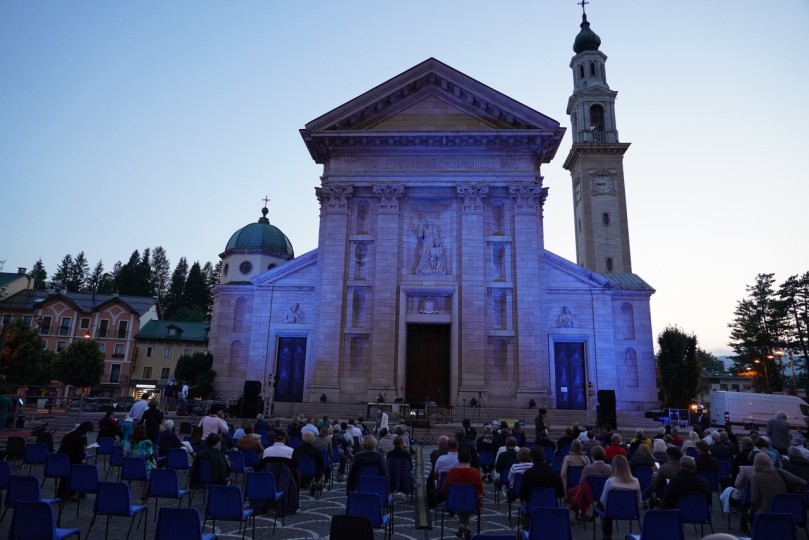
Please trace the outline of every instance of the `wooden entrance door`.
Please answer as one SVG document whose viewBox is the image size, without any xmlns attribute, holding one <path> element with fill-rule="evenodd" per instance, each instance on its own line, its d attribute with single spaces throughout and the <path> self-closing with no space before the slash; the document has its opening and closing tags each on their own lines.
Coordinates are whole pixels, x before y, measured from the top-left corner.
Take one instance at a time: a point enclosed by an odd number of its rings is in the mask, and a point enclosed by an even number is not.
<svg viewBox="0 0 809 540">
<path fill-rule="evenodd" d="M 429 400 L 441 405 L 449 403 L 450 373 L 450 325 L 408 324 L 407 333 L 406 399 L 412 403 L 420 403 Z"/>
</svg>

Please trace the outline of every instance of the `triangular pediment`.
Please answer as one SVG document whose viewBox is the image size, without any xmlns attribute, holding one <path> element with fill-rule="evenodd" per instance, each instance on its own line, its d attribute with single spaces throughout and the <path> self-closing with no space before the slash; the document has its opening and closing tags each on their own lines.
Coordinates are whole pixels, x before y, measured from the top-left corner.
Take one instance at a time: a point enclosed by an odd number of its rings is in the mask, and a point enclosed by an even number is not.
<svg viewBox="0 0 809 540">
<path fill-rule="evenodd" d="M 555 129 L 560 126 L 558 122 L 435 59 L 430 58 L 325 114 L 307 124 L 304 131 L 311 132 L 333 130 L 341 131 L 360 130 L 376 125 L 381 121 L 405 111 L 429 98 L 433 104 L 437 99 L 453 106 L 452 112 L 462 111 L 500 129 Z"/>
<path fill-rule="evenodd" d="M 357 128 L 375 131 L 444 131 L 448 130 L 463 131 L 473 131 L 503 129 L 509 129 L 508 124 L 504 121 L 480 114 L 473 114 L 464 108 L 444 99 L 440 92 L 434 91 L 418 101 L 407 106 L 391 115 L 367 120 L 366 125 Z"/>
<path fill-rule="evenodd" d="M 323 163 L 329 154 L 328 148 L 341 144 L 353 144 L 357 141 L 367 142 L 372 138 L 385 137 L 385 144 L 413 143 L 420 135 L 433 136 L 440 134 L 455 136 L 462 134 L 471 136 L 524 137 L 527 144 L 541 149 L 538 156 L 543 162 L 551 159 L 566 130 L 558 122 L 488 86 L 435 59 L 430 58 L 308 123 L 300 132 L 317 163 Z"/>
</svg>

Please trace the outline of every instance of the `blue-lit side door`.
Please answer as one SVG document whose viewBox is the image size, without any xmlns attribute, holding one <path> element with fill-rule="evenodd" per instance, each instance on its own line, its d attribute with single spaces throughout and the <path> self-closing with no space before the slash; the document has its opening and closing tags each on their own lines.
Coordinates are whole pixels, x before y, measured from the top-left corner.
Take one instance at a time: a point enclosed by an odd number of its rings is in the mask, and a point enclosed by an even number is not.
<svg viewBox="0 0 809 540">
<path fill-rule="evenodd" d="M 274 398 L 275 402 L 303 402 L 303 397 L 304 380 L 305 374 L 306 344 L 306 337 L 279 337 L 276 367 L 277 379 Z"/>
<path fill-rule="evenodd" d="M 584 342 L 554 342 L 554 351 L 556 394 L 556 408 L 563 409 L 585 410 L 586 406 L 586 382 L 584 364 Z"/>
</svg>

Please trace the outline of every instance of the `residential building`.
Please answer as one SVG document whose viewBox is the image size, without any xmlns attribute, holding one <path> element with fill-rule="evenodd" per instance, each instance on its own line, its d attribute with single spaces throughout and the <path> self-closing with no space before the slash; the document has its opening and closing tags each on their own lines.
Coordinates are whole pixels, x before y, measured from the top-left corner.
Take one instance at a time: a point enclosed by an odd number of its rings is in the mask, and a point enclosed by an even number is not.
<svg viewBox="0 0 809 540">
<path fill-rule="evenodd" d="M 190 356 L 197 352 L 206 353 L 208 349 L 208 334 L 210 327 L 210 322 L 195 322 L 151 320 L 142 327 L 135 337 L 137 343 L 135 359 L 132 365 L 131 384 L 137 395 L 143 392 L 160 392 L 173 377 L 178 360 L 183 356 Z"/>
<path fill-rule="evenodd" d="M 77 339 L 95 338 L 105 358 L 105 370 L 101 381 L 93 392 L 113 397 L 130 394 L 130 368 L 135 350 L 135 337 L 142 326 L 151 320 L 159 320 L 160 312 L 157 299 L 150 297 L 120 296 L 116 294 L 77 293 L 51 289 L 46 291 L 24 290 L 0 301 L 0 313 L 4 320 L 21 318 L 29 325 L 38 330 L 48 350 L 58 352 Z M 63 389 L 64 396 L 70 389 Z"/>
</svg>

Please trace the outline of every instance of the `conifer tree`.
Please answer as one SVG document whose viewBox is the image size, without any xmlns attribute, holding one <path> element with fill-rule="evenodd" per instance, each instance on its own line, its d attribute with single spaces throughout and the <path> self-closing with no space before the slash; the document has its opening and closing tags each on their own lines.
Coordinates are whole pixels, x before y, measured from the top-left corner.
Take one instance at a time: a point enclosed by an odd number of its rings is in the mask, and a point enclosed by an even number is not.
<svg viewBox="0 0 809 540">
<path fill-rule="evenodd" d="M 31 270 L 28 275 L 33 279 L 34 283 L 34 290 L 45 290 L 47 287 L 47 273 L 41 258 L 39 258 L 34 264 Z"/>
</svg>

